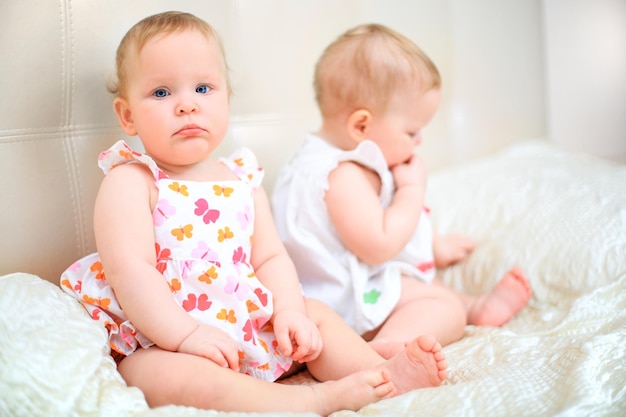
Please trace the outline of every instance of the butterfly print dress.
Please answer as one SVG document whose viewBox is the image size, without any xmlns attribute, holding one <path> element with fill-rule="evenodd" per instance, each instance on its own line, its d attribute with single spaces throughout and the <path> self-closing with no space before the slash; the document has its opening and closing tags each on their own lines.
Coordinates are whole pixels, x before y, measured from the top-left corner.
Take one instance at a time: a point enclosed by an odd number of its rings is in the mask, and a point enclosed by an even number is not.
<svg viewBox="0 0 626 417">
<path fill-rule="evenodd" d="M 274 381 L 291 366 L 291 359 L 283 357 L 277 345 L 270 321 L 273 312 L 272 295 L 257 278 L 250 262 L 250 254 L 254 223 L 254 191 L 261 183 L 263 173 L 251 151 L 243 149 L 220 161 L 237 175 L 239 179 L 214 182 L 185 181 L 169 179 L 150 157 L 133 151 L 125 142 L 120 141 L 99 156 L 99 166 L 107 173 L 116 166 L 126 163 L 142 163 L 150 168 L 159 191 L 158 199 L 153 215 L 156 244 L 157 269 L 162 273 L 179 305 L 199 322 L 216 326 L 238 341 L 241 372 L 266 380 Z M 97 320 L 108 330 L 111 349 L 127 356 L 140 346 L 145 348 L 154 345 L 126 317 L 107 282 L 98 254 L 94 253 L 76 262 L 62 274 L 61 281 L 63 289 L 81 301 L 93 319 Z"/>
</svg>

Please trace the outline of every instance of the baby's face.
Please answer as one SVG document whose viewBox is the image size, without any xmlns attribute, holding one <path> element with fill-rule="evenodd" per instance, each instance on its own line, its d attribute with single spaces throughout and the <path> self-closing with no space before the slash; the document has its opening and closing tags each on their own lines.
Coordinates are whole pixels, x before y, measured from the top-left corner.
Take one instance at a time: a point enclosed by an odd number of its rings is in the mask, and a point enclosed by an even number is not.
<svg viewBox="0 0 626 417">
<path fill-rule="evenodd" d="M 367 134 L 368 138 L 376 143 L 382 151 L 389 167 L 405 162 L 410 159 L 413 154 L 414 148 L 422 142 L 421 130 L 431 121 L 439 106 L 441 94 L 439 89 L 432 89 L 426 92 L 417 89 L 413 91 L 399 91 L 391 99 L 384 114 L 374 114 Z"/>
<path fill-rule="evenodd" d="M 200 31 L 186 30 L 149 39 L 136 57 L 129 61 L 127 101 L 128 113 L 131 123 L 132 131 L 139 136 L 147 151 L 159 164 L 176 166 L 193 164 L 207 157 L 221 142 L 226 134 L 229 116 L 229 94 L 225 67 L 219 46 L 215 40 L 206 38 Z"/>
</svg>

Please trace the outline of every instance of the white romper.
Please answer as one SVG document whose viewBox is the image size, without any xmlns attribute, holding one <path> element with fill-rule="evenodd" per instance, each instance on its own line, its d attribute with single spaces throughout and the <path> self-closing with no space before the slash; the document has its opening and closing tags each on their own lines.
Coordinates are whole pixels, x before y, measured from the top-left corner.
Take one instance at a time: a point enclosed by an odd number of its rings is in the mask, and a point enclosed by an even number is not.
<svg viewBox="0 0 626 417">
<path fill-rule="evenodd" d="M 393 178 L 382 153 L 375 143 L 369 140 L 363 141 L 355 150 L 345 151 L 334 147 L 315 135 L 309 133 L 302 147 L 282 171 L 275 186 L 272 202 L 278 230 L 283 241 L 296 266 L 305 296 L 323 301 L 343 317 L 347 324 L 360 334 L 376 328 L 387 318 L 399 300 L 402 274 L 409 275 L 429 283 L 433 280 L 435 273 L 432 243 L 433 235 L 427 209 L 421 214 L 417 230 L 412 239 L 402 252 L 394 259 L 379 265 L 365 264 L 344 246 L 329 218 L 324 199 L 330 173 L 341 161 L 354 161 L 375 171 L 381 179 L 380 201 L 385 208 L 392 200 L 395 189 Z"/>
</svg>

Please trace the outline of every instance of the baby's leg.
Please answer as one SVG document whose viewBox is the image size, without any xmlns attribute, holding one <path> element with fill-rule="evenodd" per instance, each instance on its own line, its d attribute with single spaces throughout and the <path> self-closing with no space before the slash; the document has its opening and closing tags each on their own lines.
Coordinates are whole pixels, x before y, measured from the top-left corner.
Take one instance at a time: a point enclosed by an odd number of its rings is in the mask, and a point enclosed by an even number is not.
<svg viewBox="0 0 626 417">
<path fill-rule="evenodd" d="M 447 362 L 439 344 L 433 336 L 422 336 L 402 346 L 400 352 L 387 361 L 380 355 L 362 338 L 345 324 L 339 316 L 323 304 L 314 300 L 307 300 L 307 310 L 310 316 L 318 326 L 324 342 L 324 349 L 318 358 L 307 363 L 310 373 L 316 378 L 323 381 L 341 378 L 352 373 L 369 369 L 381 369 L 388 373 L 398 393 L 403 393 L 415 389 L 440 385 L 446 376 Z"/>
<path fill-rule="evenodd" d="M 432 335 L 444 346 L 459 339 L 463 336 L 467 318 L 464 306 L 457 295 L 451 290 L 441 285 L 428 284 L 411 277 L 403 277 L 400 300 L 388 318 L 376 332 L 370 342 L 373 348 L 383 356 L 389 358 L 401 351 L 406 344 L 422 335 Z"/>
<path fill-rule="evenodd" d="M 478 297 L 460 296 L 465 303 L 468 313 L 468 324 L 487 326 L 500 326 L 504 324 L 512 318 L 529 303 L 531 295 L 531 291 L 529 283 L 522 270 L 518 268 L 513 268 L 504 275 L 496 286 L 487 294 Z"/>
<path fill-rule="evenodd" d="M 382 369 L 374 369 L 353 374 L 339 380 L 309 386 L 305 385 L 286 385 L 260 380 L 219 366 L 207 359 L 192 355 L 162 350 L 156 347 L 140 349 L 122 361 L 119 366 L 119 370 L 129 386 L 136 386 L 142 390 L 150 407 L 172 404 L 224 411 L 259 412 L 312 412 L 324 415 L 343 409 L 357 410 L 370 403 L 395 395 L 394 385 L 390 381 L 389 371 Z"/>
</svg>

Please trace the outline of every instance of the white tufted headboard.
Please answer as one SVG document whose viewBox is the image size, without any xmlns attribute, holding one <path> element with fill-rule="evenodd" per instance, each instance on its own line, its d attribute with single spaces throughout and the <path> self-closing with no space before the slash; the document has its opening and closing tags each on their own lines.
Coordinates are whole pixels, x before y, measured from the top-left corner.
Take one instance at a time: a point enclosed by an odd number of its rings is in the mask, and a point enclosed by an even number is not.
<svg viewBox="0 0 626 417">
<path fill-rule="evenodd" d="M 111 100 L 105 88 L 113 67 L 114 51 L 121 37 L 132 24 L 149 14 L 173 8 L 194 13 L 213 24 L 223 39 L 234 89 L 230 137 L 222 152 L 242 144 L 251 147 L 267 170 L 266 188 L 270 189 L 277 172 L 300 143 L 306 130 L 316 129 L 318 119 L 311 84 L 314 63 L 324 47 L 341 32 L 361 22 L 374 21 L 392 26 L 418 42 L 440 68 L 444 82 L 444 100 L 440 111 L 428 129 L 423 154 L 431 170 L 483 156 L 520 139 L 546 137 L 545 73 L 543 28 L 544 2 L 537 0 L 483 1 L 373 0 L 307 0 L 292 2 L 277 0 L 182 0 L 170 3 L 145 0 L 70 0 L 48 1 L 3 1 L 0 7 L 0 75 L 3 95 L 0 105 L 0 273 L 31 272 L 56 283 L 62 270 L 82 255 L 95 250 L 91 224 L 93 203 L 102 175 L 96 164 L 97 154 L 122 136 L 111 109 Z"/>
</svg>

